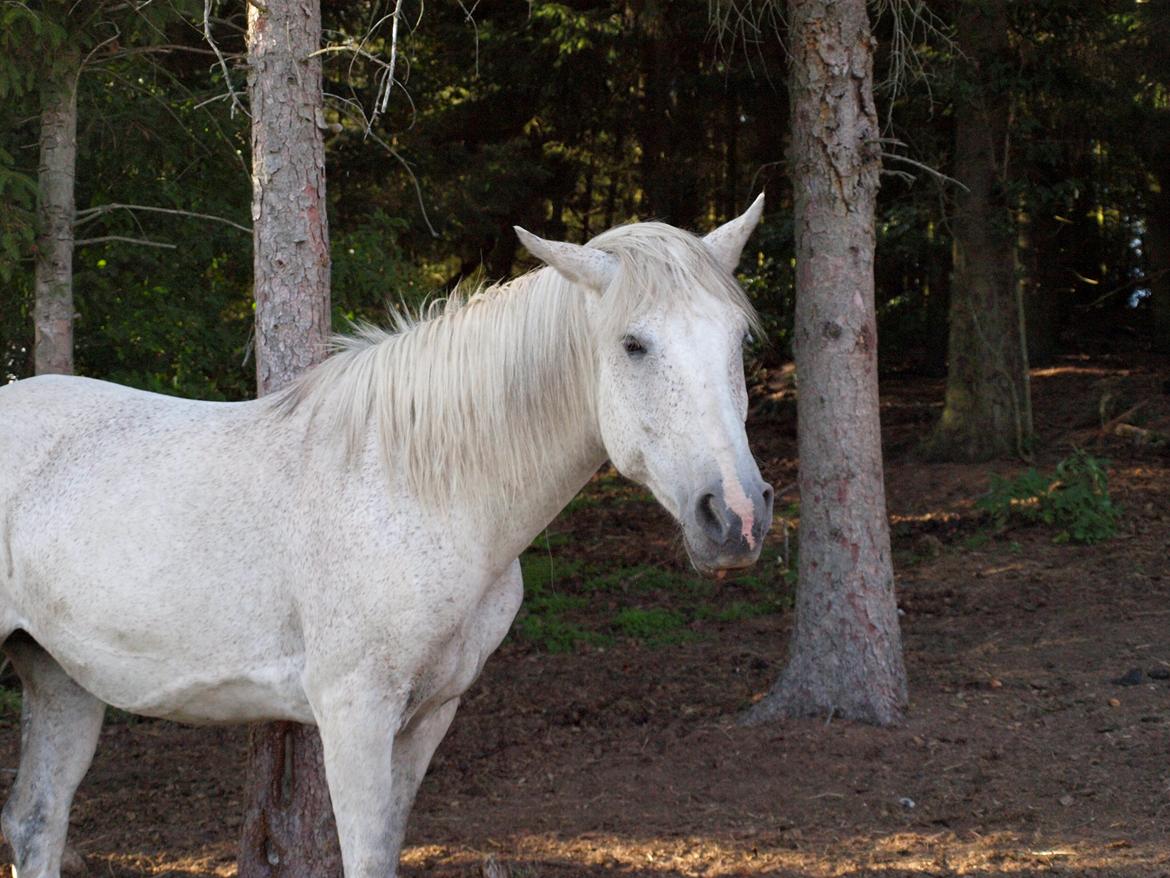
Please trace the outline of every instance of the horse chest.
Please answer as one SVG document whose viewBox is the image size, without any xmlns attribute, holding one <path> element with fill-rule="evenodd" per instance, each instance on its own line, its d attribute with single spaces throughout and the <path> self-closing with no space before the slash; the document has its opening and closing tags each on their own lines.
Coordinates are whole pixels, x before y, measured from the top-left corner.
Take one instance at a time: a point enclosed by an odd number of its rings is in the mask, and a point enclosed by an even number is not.
<svg viewBox="0 0 1170 878">
<path fill-rule="evenodd" d="M 498 647 L 506 635 L 522 601 L 523 593 L 518 560 L 510 566 L 507 572 L 484 591 L 479 599 L 468 606 L 455 626 L 444 635 L 433 640 L 411 678 L 407 707 L 407 717 L 421 710 L 440 705 L 463 694 L 477 679 L 487 659 Z"/>
</svg>

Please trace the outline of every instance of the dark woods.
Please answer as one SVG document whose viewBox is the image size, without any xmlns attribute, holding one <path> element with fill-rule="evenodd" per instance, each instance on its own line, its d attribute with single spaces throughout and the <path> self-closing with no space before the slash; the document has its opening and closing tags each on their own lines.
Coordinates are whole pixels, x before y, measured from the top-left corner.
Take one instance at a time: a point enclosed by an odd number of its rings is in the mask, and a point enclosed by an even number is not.
<svg viewBox="0 0 1170 878">
<path fill-rule="evenodd" d="M 350 318 L 381 319 L 386 296 L 414 301 L 469 277 L 502 278 L 523 267 L 512 224 L 576 242 L 637 216 L 704 230 L 741 209 L 756 191 L 767 191 L 768 217 L 741 265 L 744 279 L 770 330 L 770 345 L 758 354 L 767 365 L 789 358 L 794 276 L 782 17 L 778 5 L 714 10 L 727 27 L 716 28 L 707 0 L 404 4 L 395 76 L 401 82 L 376 116 L 391 32 L 386 2 L 325 2 L 326 115 L 335 326 Z M 1070 353 L 1170 348 L 1170 0 L 913 3 L 873 3 L 885 159 L 877 222 L 877 293 L 883 367 L 944 373 L 949 362 L 986 359 L 988 344 L 1008 371 Z M 38 144 L 45 65 L 79 57 L 74 275 L 76 371 L 172 393 L 213 398 L 252 396 L 250 241 L 250 196 L 247 118 L 228 92 L 244 93 L 243 4 L 222 3 L 209 28 L 223 64 L 205 39 L 201 5 L 174 2 L 128 18 L 122 4 L 95 4 L 85 20 L 7 7 L 0 31 L 0 368 L 6 377 L 31 374 Z M 952 374 L 947 410 L 964 415 Z M 967 375 L 965 388 L 979 395 L 980 377 Z"/>
</svg>

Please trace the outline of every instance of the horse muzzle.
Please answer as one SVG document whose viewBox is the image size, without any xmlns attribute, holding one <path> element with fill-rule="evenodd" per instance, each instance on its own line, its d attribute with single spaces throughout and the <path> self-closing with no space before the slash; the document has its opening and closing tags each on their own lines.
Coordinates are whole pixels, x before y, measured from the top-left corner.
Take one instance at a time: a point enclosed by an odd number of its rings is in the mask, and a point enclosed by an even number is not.
<svg viewBox="0 0 1170 878">
<path fill-rule="evenodd" d="M 694 566 L 702 573 L 712 574 L 751 567 L 759 557 L 765 536 L 772 524 L 773 488 L 757 478 L 751 486 L 736 483 L 728 491 L 721 480 L 697 492 L 690 502 L 683 528 L 687 552 Z"/>
</svg>

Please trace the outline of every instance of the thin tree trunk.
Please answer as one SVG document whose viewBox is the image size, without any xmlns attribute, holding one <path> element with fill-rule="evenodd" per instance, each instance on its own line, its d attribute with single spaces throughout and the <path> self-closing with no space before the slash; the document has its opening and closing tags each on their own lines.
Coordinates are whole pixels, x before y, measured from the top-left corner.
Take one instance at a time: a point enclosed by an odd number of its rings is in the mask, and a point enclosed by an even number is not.
<svg viewBox="0 0 1170 878">
<path fill-rule="evenodd" d="M 1170 148 L 1167 148 L 1164 164 L 1158 177 L 1160 185 L 1157 192 L 1151 192 L 1150 210 L 1146 220 L 1146 232 L 1144 243 L 1150 274 L 1151 303 L 1154 316 L 1154 349 L 1163 353 L 1170 353 Z"/>
<path fill-rule="evenodd" d="M 319 60 L 309 57 L 320 45 L 320 10 L 317 1 L 269 0 L 264 6 L 248 4 L 249 89 L 252 118 L 254 277 L 256 304 L 256 359 L 258 396 L 277 390 L 324 357 L 330 325 L 329 249 L 326 213 L 321 70 Z M 291 722 L 255 726 L 251 732 L 246 811 L 240 848 L 239 875 L 243 878 L 327 878 L 343 874 L 339 846 L 323 769 L 320 739 L 315 729 Z"/>
<path fill-rule="evenodd" d="M 63 56 L 46 65 L 40 89 L 41 125 L 38 188 L 34 321 L 35 333 L 34 369 L 37 374 L 70 374 L 74 371 L 72 262 L 73 258 L 75 205 L 74 194 L 77 147 L 77 89 L 80 67 L 80 57 L 76 48 L 61 49 Z"/>
<path fill-rule="evenodd" d="M 790 0 L 791 177 L 794 181 L 797 265 L 796 351 L 801 499 L 796 617 L 788 664 L 770 693 L 748 713 L 747 722 L 760 722 L 783 716 L 826 714 L 881 724 L 898 723 L 908 697 L 895 600 L 880 445 L 873 268 L 875 202 L 880 171 L 879 126 L 872 93 L 873 44 L 864 0 Z"/>
<path fill-rule="evenodd" d="M 925 344 L 926 368 L 929 375 L 943 375 L 946 370 L 946 345 L 950 291 L 950 259 L 945 247 L 936 242 L 937 229 L 933 221 L 928 231 L 926 308 L 925 320 L 926 332 Z"/>
<path fill-rule="evenodd" d="M 1027 347 L 1029 366 L 1043 366 L 1052 363 L 1057 355 L 1062 298 L 1067 302 L 1062 275 L 1065 274 L 1060 256 L 1059 241 L 1061 226 L 1054 218 L 1052 209 L 1040 207 L 1020 216 L 1018 244 L 1020 260 L 1025 270 L 1025 277 L 1020 280 L 1025 314 Z"/>
<path fill-rule="evenodd" d="M 1008 96 L 985 85 L 982 69 L 1008 50 L 1007 16 L 1003 0 L 965 0 L 960 4 L 957 33 L 971 64 L 956 104 L 954 175 L 968 188 L 956 198 L 946 400 L 942 417 L 925 449 L 932 457 L 972 461 L 1029 453 L 1033 433 L 1023 303 L 1017 276 L 1017 232 L 1006 194 L 1009 126 Z"/>
</svg>

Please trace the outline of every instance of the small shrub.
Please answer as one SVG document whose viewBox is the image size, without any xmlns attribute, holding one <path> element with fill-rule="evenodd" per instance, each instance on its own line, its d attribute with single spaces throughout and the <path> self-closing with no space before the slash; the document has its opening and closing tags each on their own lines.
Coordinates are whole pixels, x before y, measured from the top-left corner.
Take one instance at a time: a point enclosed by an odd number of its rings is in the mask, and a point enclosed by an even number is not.
<svg viewBox="0 0 1170 878">
<path fill-rule="evenodd" d="M 990 491 L 976 505 L 990 514 L 997 528 L 1002 529 L 1014 522 L 1040 524 L 1057 528 L 1055 542 L 1097 543 L 1115 535 L 1120 514 L 1119 508 L 1113 504 L 1108 491 L 1107 461 L 1097 459 L 1083 450 L 1077 450 L 1073 455 L 1061 461 L 1052 474 L 1042 474 L 1034 468 L 1011 480 L 992 475 Z"/>
</svg>

